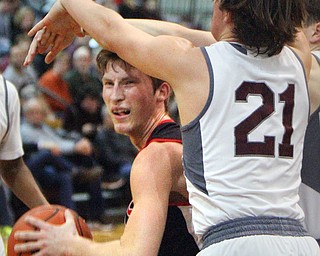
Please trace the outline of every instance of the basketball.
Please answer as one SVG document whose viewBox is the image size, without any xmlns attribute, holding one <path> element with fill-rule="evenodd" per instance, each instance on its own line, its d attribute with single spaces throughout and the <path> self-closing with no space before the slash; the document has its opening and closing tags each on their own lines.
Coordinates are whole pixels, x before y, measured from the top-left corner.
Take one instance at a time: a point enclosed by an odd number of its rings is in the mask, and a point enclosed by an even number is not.
<svg viewBox="0 0 320 256">
<path fill-rule="evenodd" d="M 15 231 L 29 230 L 33 230 L 36 228 L 28 224 L 24 220 L 26 216 L 32 216 L 53 224 L 62 224 L 65 222 L 65 218 L 64 214 L 66 209 L 68 209 L 63 206 L 59 205 L 42 205 L 29 210 L 20 217 L 14 225 L 11 233 L 8 240 L 7 250 L 8 256 L 28 256 L 32 254 L 30 253 L 16 254 L 14 251 L 14 247 L 16 243 L 20 243 L 14 237 Z M 77 230 L 79 235 L 92 240 L 92 235 L 89 228 L 86 223 L 85 220 L 74 211 L 69 209 L 73 214 Z"/>
</svg>

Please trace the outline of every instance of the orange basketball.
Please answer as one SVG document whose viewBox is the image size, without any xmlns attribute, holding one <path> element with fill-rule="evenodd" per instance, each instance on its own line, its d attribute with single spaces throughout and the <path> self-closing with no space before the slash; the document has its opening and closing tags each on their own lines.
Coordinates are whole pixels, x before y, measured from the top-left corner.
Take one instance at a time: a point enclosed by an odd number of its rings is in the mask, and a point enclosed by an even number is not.
<svg viewBox="0 0 320 256">
<path fill-rule="evenodd" d="M 30 253 L 16 254 L 14 251 L 14 247 L 16 243 L 20 243 L 14 237 L 14 233 L 18 230 L 34 230 L 34 227 L 26 223 L 24 219 L 27 215 L 42 219 L 47 222 L 54 224 L 62 224 L 65 222 L 65 218 L 64 213 L 67 208 L 63 206 L 59 205 L 44 205 L 31 209 L 21 216 L 14 225 L 11 233 L 8 240 L 7 250 L 8 256 L 27 256 L 31 255 Z M 92 240 L 92 235 L 89 228 L 86 223 L 84 219 L 78 215 L 75 211 L 71 210 L 71 211 L 74 216 L 74 218 L 79 235 L 87 238 Z"/>
</svg>

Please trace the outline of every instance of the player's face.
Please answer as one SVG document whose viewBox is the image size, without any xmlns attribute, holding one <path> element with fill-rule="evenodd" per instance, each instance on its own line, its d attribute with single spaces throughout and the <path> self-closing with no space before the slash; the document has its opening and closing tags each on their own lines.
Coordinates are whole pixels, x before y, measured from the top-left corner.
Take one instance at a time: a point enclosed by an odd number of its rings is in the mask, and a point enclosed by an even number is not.
<svg viewBox="0 0 320 256">
<path fill-rule="evenodd" d="M 108 65 L 105 73 L 102 79 L 103 85 L 103 98 L 114 124 L 115 131 L 119 133 L 124 134 L 136 139 L 142 136 L 152 120 L 153 114 L 156 107 L 156 97 L 153 90 L 151 78 L 135 68 L 129 68 L 127 69 L 114 63 L 112 65 Z"/>
<path fill-rule="evenodd" d="M 45 112 L 41 105 L 39 104 L 35 104 L 25 113 L 25 117 L 27 121 L 36 126 L 40 126 L 44 123 L 46 116 Z"/>
</svg>

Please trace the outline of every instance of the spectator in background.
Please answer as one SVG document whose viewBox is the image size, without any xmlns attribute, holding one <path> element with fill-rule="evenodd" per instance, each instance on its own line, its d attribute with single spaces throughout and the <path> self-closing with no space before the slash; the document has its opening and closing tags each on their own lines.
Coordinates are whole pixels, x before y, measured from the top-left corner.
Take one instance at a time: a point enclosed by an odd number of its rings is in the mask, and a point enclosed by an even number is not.
<svg viewBox="0 0 320 256">
<path fill-rule="evenodd" d="M 56 0 L 42 0 L 38 1 L 32 0 L 23 0 L 24 3 L 29 6 L 34 10 L 37 19 L 41 19 L 50 9 L 51 8 L 55 1 Z"/>
<path fill-rule="evenodd" d="M 65 51 L 60 53 L 59 53 L 53 64 L 52 68 L 51 68 L 42 75 L 40 76 L 38 84 L 39 84 L 39 89 L 43 96 L 46 102 L 54 113 L 58 117 L 62 118 L 63 113 L 70 104 L 72 104 L 72 100 L 71 96 L 69 92 L 68 84 L 63 80 L 63 77 L 70 68 L 70 55 Z"/>
<path fill-rule="evenodd" d="M 18 43 L 17 42 L 17 38 L 15 38 L 19 35 L 27 35 L 28 31 L 32 28 L 35 22 L 35 14 L 34 10 L 30 7 L 25 5 L 21 5 L 16 11 L 13 17 L 13 23 L 11 37 L 11 42 L 14 44 Z"/>
<path fill-rule="evenodd" d="M 93 154 L 93 147 L 89 140 L 84 138 L 73 139 L 61 130 L 53 129 L 46 124 L 46 107 L 44 102 L 40 99 L 36 98 L 32 98 L 23 105 L 24 120 L 21 126 L 21 132 L 23 143 L 29 147 L 33 146 L 36 150 L 32 151 L 37 153 L 37 150 L 48 150 L 56 157 L 60 156 L 71 162 L 73 166 L 65 167 L 67 164 L 63 165 L 59 170 L 58 164 L 53 164 L 53 160 L 48 161 L 47 163 L 52 165 L 60 171 L 64 168 L 68 169 L 73 175 L 73 182 L 74 189 L 81 187 L 90 194 L 89 206 L 91 215 L 86 217 L 90 220 L 98 221 L 104 212 L 104 205 L 101 192 L 101 178 L 102 170 L 95 162 L 92 156 Z M 31 158 L 30 159 L 29 164 L 32 160 L 32 169 L 37 172 L 39 172 L 35 166 L 36 160 Z M 39 161 L 39 170 L 43 169 L 43 162 Z M 56 158 L 54 162 L 58 162 Z M 30 156 L 32 158 L 32 152 Z"/>
<path fill-rule="evenodd" d="M 43 17 L 39 17 L 35 9 L 32 8 L 30 4 L 34 4 L 34 2 L 40 2 L 38 1 L 23 1 L 23 5 L 22 3 L 16 10 L 12 18 L 11 27 L 12 25 L 11 32 L 11 40 L 12 44 L 16 44 L 19 42 L 19 38 L 23 36 L 27 36 L 28 31 L 29 31 L 37 20 L 38 19 Z M 51 66 L 45 64 L 44 61 L 44 56 L 40 55 L 35 57 L 35 62 L 34 69 L 37 74 L 38 78 L 39 77 Z M 43 1 L 39 1 L 42 3 L 43 5 Z M 29 44 L 30 46 L 30 41 Z"/>
<path fill-rule="evenodd" d="M 135 0 L 123 0 L 119 5 L 118 11 L 120 15 L 124 17 L 125 18 L 139 18 L 152 19 L 156 19 L 160 20 L 161 16 L 156 7 L 156 2 L 153 0 L 149 0 L 145 1 L 145 0 L 141 1 Z"/>
<path fill-rule="evenodd" d="M 88 85 L 90 85 L 97 93 L 101 93 L 102 89 L 101 83 L 99 77 L 93 75 L 92 66 L 93 68 L 92 61 L 92 55 L 89 47 L 83 45 L 76 49 L 73 54 L 72 59 L 73 66 L 71 70 L 67 72 L 64 78 L 67 83 L 69 87 L 69 91 L 71 95 L 73 102 L 79 102 L 79 100 L 82 96 Z"/>
<path fill-rule="evenodd" d="M 10 47 L 12 44 L 11 37 L 12 39 L 12 22 L 13 16 L 16 11 L 19 7 L 21 3 L 20 4 L 20 0 L 3 0 L 1 1 L 0 2 L 0 56 L 2 56 L 8 54 L 9 52 Z"/>
<path fill-rule="evenodd" d="M 32 97 L 37 93 L 35 87 L 37 83 L 38 79 L 37 73 L 32 66 L 24 67 L 23 65 L 24 59 L 28 51 L 28 44 L 25 42 L 20 42 L 12 46 L 10 50 L 9 60 L 9 64 L 3 73 L 3 76 L 8 80 L 12 82 L 16 87 L 19 93 L 20 99 L 24 99 Z"/>
<path fill-rule="evenodd" d="M 113 123 L 110 115 L 105 105 L 102 109 L 103 127 L 99 129 L 95 138 L 94 143 L 95 155 L 97 160 L 104 170 L 103 177 L 102 187 L 105 189 L 113 189 L 118 188 L 124 185 L 129 179 L 132 163 L 137 153 L 137 149 L 133 145 L 130 140 L 129 137 L 115 132 Z"/>
<path fill-rule="evenodd" d="M 95 90 L 94 86 L 88 82 L 83 88 L 80 95 L 78 96 L 76 101 L 66 109 L 63 118 L 63 127 L 66 131 L 78 133 L 85 137 L 89 138 L 91 140 L 93 139 L 96 133 L 98 127 L 102 125 L 102 118 L 101 114 L 102 102 L 101 93 Z"/>
</svg>

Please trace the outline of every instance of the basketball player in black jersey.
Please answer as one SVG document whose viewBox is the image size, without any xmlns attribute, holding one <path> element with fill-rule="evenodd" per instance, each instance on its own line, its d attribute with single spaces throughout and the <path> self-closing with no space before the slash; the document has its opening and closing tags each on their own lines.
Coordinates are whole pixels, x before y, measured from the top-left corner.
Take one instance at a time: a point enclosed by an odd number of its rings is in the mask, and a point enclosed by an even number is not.
<svg viewBox="0 0 320 256">
<path fill-rule="evenodd" d="M 167 115 L 167 102 L 170 95 L 170 87 L 168 83 L 150 77 L 130 65 L 121 59 L 117 55 L 103 49 L 97 56 L 98 67 L 103 73 L 102 81 L 103 85 L 103 97 L 113 121 L 116 132 L 128 135 L 135 146 L 140 150 L 133 163 L 130 178 L 132 195 L 133 199 L 127 211 L 127 220 L 124 232 L 120 240 L 109 243 L 95 243 L 74 235 L 74 222 L 68 216 L 64 232 L 60 231 L 63 227 L 55 228 L 39 220 L 34 220 L 30 222 L 44 231 L 49 230 L 46 237 L 40 238 L 34 246 L 47 255 L 95 255 L 131 255 L 194 256 L 200 251 L 193 237 L 188 231 L 186 222 L 178 205 L 186 205 L 187 197 L 182 167 L 182 141 L 179 126 Z M 171 191 L 179 194 L 183 201 L 178 201 L 170 195 Z M 37 231 L 28 236 L 37 236 Z M 40 243 L 46 244 L 46 246 L 37 247 Z M 32 246 L 32 242 L 25 245 Z M 54 237 L 55 232 L 60 234 Z M 30 250 L 35 248 L 25 247 Z"/>
</svg>

